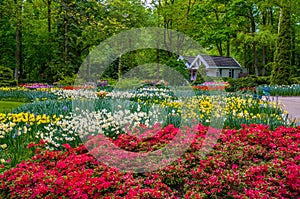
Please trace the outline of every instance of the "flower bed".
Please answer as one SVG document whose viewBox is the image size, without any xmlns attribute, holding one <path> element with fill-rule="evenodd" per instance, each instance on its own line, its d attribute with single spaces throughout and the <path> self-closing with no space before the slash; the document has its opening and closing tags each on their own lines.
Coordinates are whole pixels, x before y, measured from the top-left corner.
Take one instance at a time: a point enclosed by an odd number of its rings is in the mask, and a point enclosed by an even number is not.
<svg viewBox="0 0 300 199">
<path fill-rule="evenodd" d="M 291 85 L 272 85 L 267 87 L 270 87 L 270 95 L 273 96 L 300 96 L 300 85 L 298 84 L 295 84 Z M 259 94 L 263 94 L 263 87 L 265 86 L 261 85 L 263 86 L 258 86 L 257 89 Z"/>
<path fill-rule="evenodd" d="M 169 124 L 173 124 L 176 128 L 183 123 L 187 123 L 191 120 L 196 120 L 206 126 L 210 125 L 211 121 L 223 115 L 225 116 L 224 127 L 240 129 L 241 124 L 248 124 L 257 123 L 269 125 L 270 129 L 274 129 L 282 125 L 287 126 L 295 126 L 295 124 L 285 117 L 284 113 L 280 107 L 273 103 L 261 101 L 252 98 L 252 96 L 229 96 L 222 98 L 215 96 L 198 96 L 180 100 L 169 90 L 161 88 L 148 88 L 144 89 L 140 89 L 136 92 L 106 92 L 98 98 L 96 93 L 92 91 L 70 90 L 51 90 L 52 94 L 55 96 L 53 100 L 37 101 L 18 108 L 12 113 L 0 115 L 0 126 L 2 127 L 0 131 L 0 145 L 6 145 L 5 149 L 2 150 L 0 156 L 4 161 L 11 160 L 10 165 L 12 166 L 33 154 L 24 147 L 30 142 L 37 142 L 41 139 L 48 140 L 47 149 L 58 150 L 62 149 L 62 144 L 69 143 L 73 148 L 82 143 L 82 137 L 84 133 L 89 135 L 100 133 L 112 138 L 116 138 L 119 134 L 123 134 L 130 128 L 135 128 L 140 125 L 144 125 L 149 128 L 159 121 L 164 128 Z M 223 107 L 218 104 L 213 104 L 213 101 L 223 102 L 227 105 Z M 96 109 L 88 112 L 84 112 L 92 104 Z M 77 110 L 73 109 L 75 105 L 79 105 L 81 109 Z M 37 91 L 27 91 L 25 92 L 36 94 Z M 181 110 L 185 110 L 184 114 Z"/>
<path fill-rule="evenodd" d="M 286 118 L 284 112 L 277 104 L 254 99 L 252 95 L 229 95 L 225 96 L 211 95 L 191 96 L 182 98 L 166 87 L 154 87 L 150 86 L 127 92 L 121 90 L 113 92 L 92 90 L 67 90 L 55 88 L 46 88 L 30 90 L 25 88 L 4 90 L 16 96 L 22 95 L 30 99 L 30 95 L 43 99 L 44 94 L 51 97 L 27 104 L 7 114 L 0 114 L 0 198 L 147 198 L 287 198 L 296 197 L 300 192 L 300 165 L 300 128 Z M 85 139 L 86 147 L 97 142 L 97 136 L 104 136 L 118 148 L 134 152 L 146 152 L 158 150 L 167 145 L 179 131 L 178 126 L 190 121 L 201 123 L 186 130 L 185 136 L 189 136 L 188 132 L 196 131 L 196 137 L 186 152 L 175 162 L 156 171 L 140 174 L 125 172 L 97 161 L 87 150 L 82 144 Z M 207 155 L 203 156 L 203 142 L 211 121 L 218 119 L 223 115 L 225 119 L 223 130 L 217 143 Z M 120 167 L 133 163 L 129 157 L 119 155 L 125 159 Z M 155 166 L 152 161 L 144 166 L 150 168 Z M 101 147 L 106 147 L 96 145 L 94 152 Z"/>
<path fill-rule="evenodd" d="M 300 127 L 296 128 L 280 127 L 273 131 L 262 125 L 245 125 L 239 130 L 226 129 L 222 131 L 220 139 L 211 152 L 205 158 L 199 153 L 208 128 L 198 124 L 196 138 L 184 155 L 172 164 L 151 173 L 138 174 L 122 172 L 116 168 L 110 167 L 98 162 L 93 156 L 89 155 L 83 145 L 73 149 L 68 145 L 64 145 L 65 151 L 49 151 L 42 149 L 43 141 L 38 145 L 30 143 L 30 148 L 38 148 L 34 157 L 17 165 L 17 167 L 6 171 L 0 175 L 1 197 L 20 198 L 57 198 L 61 197 L 74 198 L 183 198 L 291 198 L 299 196 L 300 190 L 300 147 Z M 126 150 L 136 150 L 138 145 L 140 150 L 151 150 L 151 146 L 158 146 L 154 143 L 166 142 L 169 136 L 162 136 L 161 139 L 137 140 L 136 145 L 126 146 Z M 128 138 L 120 135 L 118 139 L 114 141 L 118 146 L 123 147 Z M 164 131 L 167 135 L 177 130 L 173 127 L 173 131 Z"/>
<path fill-rule="evenodd" d="M 31 89 L 46 88 L 50 88 L 54 86 L 48 84 L 42 83 L 26 83 L 24 84 L 20 84 L 17 86 L 22 87 L 23 87 Z"/>
<path fill-rule="evenodd" d="M 56 99 L 57 98 L 53 93 L 49 92 L 52 89 L 50 88 L 44 87 L 46 88 L 37 88 L 31 89 L 24 87 L 0 87 L 0 98 L 4 100 L 21 101 L 28 102 L 32 102 L 38 100 Z"/>
</svg>

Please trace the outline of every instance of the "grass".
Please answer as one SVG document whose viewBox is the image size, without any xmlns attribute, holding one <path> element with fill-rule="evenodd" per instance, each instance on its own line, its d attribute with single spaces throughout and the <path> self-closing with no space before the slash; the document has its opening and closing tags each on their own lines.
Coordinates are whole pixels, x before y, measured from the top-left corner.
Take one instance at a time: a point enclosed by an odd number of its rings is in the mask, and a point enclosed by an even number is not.
<svg viewBox="0 0 300 199">
<path fill-rule="evenodd" d="M 11 112 L 13 109 L 18 107 L 24 104 L 24 102 L 8 101 L 0 101 L 0 113 L 4 113 Z"/>
</svg>

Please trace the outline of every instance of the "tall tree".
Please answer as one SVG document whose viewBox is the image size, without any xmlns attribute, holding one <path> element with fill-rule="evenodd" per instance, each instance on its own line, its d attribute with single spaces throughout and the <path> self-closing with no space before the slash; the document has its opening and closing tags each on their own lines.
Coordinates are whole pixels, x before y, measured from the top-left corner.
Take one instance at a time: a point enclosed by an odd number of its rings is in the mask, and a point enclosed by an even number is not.
<svg viewBox="0 0 300 199">
<path fill-rule="evenodd" d="M 291 73 L 295 75 L 294 76 L 299 77 L 300 75 L 300 33 L 299 35 L 300 31 L 300 2 L 299 0 L 295 0 L 293 1 L 292 2 L 292 11 L 291 22 L 292 40 L 292 54 L 291 63 L 293 72 Z"/>
<path fill-rule="evenodd" d="M 11 14 L 14 13 L 14 4 L 13 0 L 0 0 L 0 65 L 14 69 L 15 67 L 15 48 L 16 50 L 15 39 L 16 36 L 15 31 L 15 27 L 11 24 L 15 24 L 15 16 Z"/>
<path fill-rule="evenodd" d="M 15 8 L 16 24 L 16 49 L 15 54 L 16 64 L 14 73 L 14 77 L 17 81 L 19 77 L 19 73 L 23 74 L 22 73 L 22 29 L 22 20 L 23 4 L 23 0 L 20 1 L 16 0 L 15 0 L 16 10 Z"/>
<path fill-rule="evenodd" d="M 274 61 L 272 70 L 271 79 L 271 84 L 289 84 L 290 82 L 290 78 L 291 72 L 290 74 L 291 64 L 291 48 L 292 50 L 291 43 L 291 0 L 281 0 L 280 16 L 279 20 L 278 29 L 278 36 L 277 45 L 274 57 Z"/>
</svg>

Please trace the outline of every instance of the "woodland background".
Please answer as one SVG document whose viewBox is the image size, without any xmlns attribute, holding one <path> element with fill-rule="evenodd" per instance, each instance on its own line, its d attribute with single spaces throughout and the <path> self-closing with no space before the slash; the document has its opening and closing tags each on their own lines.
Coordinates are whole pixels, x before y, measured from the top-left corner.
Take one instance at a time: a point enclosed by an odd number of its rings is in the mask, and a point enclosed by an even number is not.
<svg viewBox="0 0 300 199">
<path fill-rule="evenodd" d="M 300 73 L 300 0 L 156 0 L 152 2 L 146 2 L 139 0 L 14 0 L 0 0 L 0 66 L 11 68 L 14 72 L 14 77 L 19 83 L 26 82 L 44 82 L 51 83 L 62 80 L 73 79 L 83 61 L 92 50 L 102 41 L 124 30 L 141 27 L 158 27 L 172 29 L 185 34 L 197 41 L 212 55 L 232 56 L 243 66 L 249 69 L 249 73 L 255 76 L 269 76 L 272 84 L 290 84 L 299 79 Z M 145 49 L 124 54 L 105 72 L 104 78 L 117 79 L 132 68 L 140 64 L 156 61 L 167 63 L 183 73 L 186 72 L 183 66 L 176 62 L 176 57 L 167 52 L 153 49 Z"/>
</svg>

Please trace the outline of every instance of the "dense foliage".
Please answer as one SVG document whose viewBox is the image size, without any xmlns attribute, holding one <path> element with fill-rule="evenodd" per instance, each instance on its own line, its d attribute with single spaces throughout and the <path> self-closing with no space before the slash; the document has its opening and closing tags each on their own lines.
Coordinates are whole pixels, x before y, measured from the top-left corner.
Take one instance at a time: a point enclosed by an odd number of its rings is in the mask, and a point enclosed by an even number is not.
<svg viewBox="0 0 300 199">
<path fill-rule="evenodd" d="M 101 1 L 91 0 L 87 1 L 67 0 L 38 0 L 26 1 L 2 0 L 0 4 L 0 65 L 13 69 L 15 78 L 20 82 L 52 82 L 60 81 L 64 83 L 73 83 L 74 75 L 87 55 L 102 41 L 124 30 L 140 27 L 151 27 L 155 26 L 174 30 L 184 33 L 198 42 L 207 50 L 209 54 L 233 56 L 243 66 L 249 69 L 250 74 L 261 75 L 270 75 L 273 69 L 273 80 L 285 80 L 288 74 L 292 76 L 299 76 L 300 52 L 299 0 L 289 0 L 290 5 L 281 0 L 271 1 L 267 0 L 261 1 L 251 0 L 243 1 L 239 0 L 221 1 L 206 0 L 202 1 L 174 0 L 158 1 L 149 2 L 138 0 L 131 1 L 127 0 Z M 112 63 L 105 76 L 115 79 L 135 66 L 152 62 L 169 63 L 183 73 L 187 73 L 181 67 L 177 67 L 173 60 L 169 60 L 171 52 L 164 52 L 154 49 L 140 49 L 142 50 L 126 53 Z M 281 84 L 289 82 L 272 82 L 277 84 Z M 292 73 L 287 71 L 291 69 Z"/>
<path fill-rule="evenodd" d="M 236 79 L 230 78 L 223 78 L 224 80 L 228 82 L 229 86 L 226 89 L 226 91 L 231 92 L 235 92 L 240 90 L 244 88 L 255 87 L 259 86 L 260 85 L 269 85 L 270 83 L 270 78 L 268 77 L 264 77 L 248 76 L 250 77 L 245 77 Z"/>
<path fill-rule="evenodd" d="M 16 86 L 18 81 L 14 80 L 13 75 L 13 70 L 7 67 L 0 66 L 0 87 L 7 86 Z"/>
<path fill-rule="evenodd" d="M 279 32 L 277 43 L 277 47 L 275 52 L 271 78 L 271 84 L 279 84 L 288 85 L 291 81 L 291 76 L 293 71 L 291 71 L 291 59 L 292 55 L 291 40 L 292 35 L 290 25 L 291 27 L 291 0 L 288 0 L 283 3 L 281 3 L 281 9 L 279 23 L 280 24 L 278 32 Z"/>
</svg>

